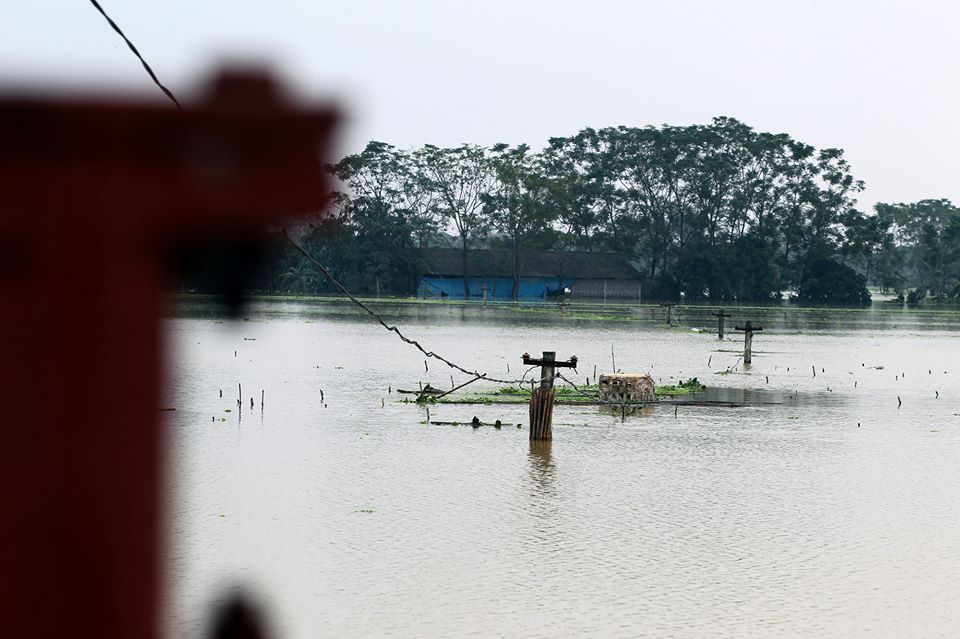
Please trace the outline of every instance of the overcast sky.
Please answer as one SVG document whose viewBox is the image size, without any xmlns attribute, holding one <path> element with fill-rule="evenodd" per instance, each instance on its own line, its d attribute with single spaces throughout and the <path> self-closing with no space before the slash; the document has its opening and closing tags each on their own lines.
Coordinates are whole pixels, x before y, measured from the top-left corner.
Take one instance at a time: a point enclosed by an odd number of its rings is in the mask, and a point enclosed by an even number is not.
<svg viewBox="0 0 960 639">
<path fill-rule="evenodd" d="M 334 98 L 350 116 L 341 136 L 341 152 L 358 151 L 369 138 L 404 146 L 507 142 L 541 146 L 548 137 L 571 134 L 586 126 L 706 123 L 715 115 L 733 116 L 760 130 L 785 133 L 816 146 L 845 148 L 855 176 L 867 182 L 861 205 L 947 196 L 960 204 L 960 127 L 957 122 L 960 3 L 928 0 L 739 0 L 586 2 L 502 0 L 463 1 L 273 0 L 100 0 L 174 93 L 183 93 L 219 63 L 234 59 L 265 61 L 303 95 Z M 135 58 L 87 0 L 36 0 L 0 3 L 0 82 L 7 87 L 25 83 L 75 87 L 87 84 L 130 88 L 152 95 L 156 91 Z"/>
</svg>

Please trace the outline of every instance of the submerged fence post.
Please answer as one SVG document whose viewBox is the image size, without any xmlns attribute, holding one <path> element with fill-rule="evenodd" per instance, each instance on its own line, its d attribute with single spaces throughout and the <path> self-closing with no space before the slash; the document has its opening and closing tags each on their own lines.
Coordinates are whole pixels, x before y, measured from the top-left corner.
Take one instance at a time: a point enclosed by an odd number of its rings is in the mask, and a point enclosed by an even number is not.
<svg viewBox="0 0 960 639">
<path fill-rule="evenodd" d="M 744 332 L 745 340 L 743 360 L 745 364 L 750 364 L 752 361 L 752 340 L 754 332 L 762 331 L 764 329 L 758 326 L 754 327 L 750 321 L 747 321 L 744 327 L 736 326 L 735 329 Z"/>
<path fill-rule="evenodd" d="M 675 305 L 672 302 L 660 303 L 660 306 L 666 308 L 666 323 L 669 327 L 672 323 L 672 307 Z"/>
<path fill-rule="evenodd" d="M 718 339 L 723 341 L 724 337 L 725 318 L 732 316 L 725 313 L 724 309 L 720 308 L 718 313 L 714 313 L 711 315 L 718 317 Z"/>
<path fill-rule="evenodd" d="M 541 365 L 540 386 L 532 389 L 529 408 L 530 426 L 530 441 L 537 441 L 552 440 L 552 413 L 555 395 L 554 383 L 555 369 L 561 367 L 576 368 L 577 360 L 575 355 L 565 362 L 557 362 L 555 352 L 543 351 L 541 359 L 533 359 L 525 352 L 523 356 L 523 364 L 528 365 Z"/>
</svg>

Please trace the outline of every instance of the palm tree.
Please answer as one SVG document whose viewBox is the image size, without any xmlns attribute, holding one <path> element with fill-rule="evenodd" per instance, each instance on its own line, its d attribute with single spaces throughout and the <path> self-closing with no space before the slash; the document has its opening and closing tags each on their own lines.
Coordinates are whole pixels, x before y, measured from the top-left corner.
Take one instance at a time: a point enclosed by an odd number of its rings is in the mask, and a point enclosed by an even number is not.
<svg viewBox="0 0 960 639">
<path fill-rule="evenodd" d="M 300 296 L 316 292 L 319 281 L 315 269 L 309 261 L 305 258 L 301 258 L 299 262 L 294 266 L 289 268 L 281 275 L 281 284 L 285 292 L 294 294 Z"/>
</svg>

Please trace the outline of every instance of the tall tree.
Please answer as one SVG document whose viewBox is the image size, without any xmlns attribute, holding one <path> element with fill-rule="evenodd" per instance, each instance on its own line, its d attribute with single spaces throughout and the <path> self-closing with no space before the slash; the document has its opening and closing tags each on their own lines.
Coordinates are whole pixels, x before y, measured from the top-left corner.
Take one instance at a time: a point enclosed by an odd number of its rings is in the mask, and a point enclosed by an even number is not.
<svg viewBox="0 0 960 639">
<path fill-rule="evenodd" d="M 333 172 L 344 186 L 344 192 L 340 194 L 340 213 L 348 219 L 359 251 L 365 256 L 364 269 L 379 289 L 381 282 L 387 292 L 398 292 L 410 289 L 418 270 L 419 258 L 415 248 L 422 247 L 425 238 L 437 231 L 439 224 L 435 203 L 436 195 L 426 184 L 412 155 L 383 142 L 371 141 L 360 154 L 348 156 L 333 167 Z"/>
<path fill-rule="evenodd" d="M 956 296 L 956 290 L 960 282 L 960 249 L 957 244 L 960 237 L 960 210 L 947 199 L 928 199 L 908 204 L 892 204 L 880 203 L 875 206 L 876 216 L 889 220 L 893 243 L 902 250 L 909 280 L 917 287 L 930 292 L 937 298 L 944 299 Z"/>
<path fill-rule="evenodd" d="M 532 248 L 546 248 L 546 237 L 551 223 L 555 217 L 554 210 L 545 204 L 547 185 L 540 173 L 538 157 L 525 144 L 514 147 L 504 144 L 497 144 L 490 150 L 495 179 L 493 190 L 486 199 L 487 210 L 491 225 L 508 239 L 511 252 L 512 272 L 511 298 L 517 302 L 519 295 L 523 251 Z"/>
<path fill-rule="evenodd" d="M 576 136 L 551 138 L 541 154 L 540 170 L 545 182 L 545 196 L 547 205 L 555 211 L 557 220 L 568 239 L 567 246 L 578 250 L 592 251 L 599 247 L 598 237 L 603 226 L 603 203 L 598 194 L 604 187 L 604 176 L 597 174 L 595 159 L 590 153 L 585 141 L 596 134 L 593 129 L 586 129 Z"/>
<path fill-rule="evenodd" d="M 441 148 L 428 144 L 414 154 L 424 186 L 436 194 L 439 210 L 456 232 L 460 244 L 465 299 L 470 299 L 468 256 L 470 246 L 478 239 L 484 236 L 490 227 L 490 221 L 484 210 L 486 196 L 494 190 L 495 175 L 486 149 L 476 145 L 465 144 L 454 148 Z"/>
</svg>

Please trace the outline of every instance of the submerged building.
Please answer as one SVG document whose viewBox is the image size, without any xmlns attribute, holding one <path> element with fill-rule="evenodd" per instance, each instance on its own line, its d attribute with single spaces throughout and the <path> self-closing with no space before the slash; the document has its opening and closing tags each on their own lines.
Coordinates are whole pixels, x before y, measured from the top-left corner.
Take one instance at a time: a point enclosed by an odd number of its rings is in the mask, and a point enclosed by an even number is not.
<svg viewBox="0 0 960 639">
<path fill-rule="evenodd" d="M 642 294 L 641 274 L 622 256 L 612 253 L 549 251 L 524 251 L 519 258 L 519 299 L 534 301 L 564 295 L 580 298 L 637 300 Z M 512 250 L 504 249 L 476 249 L 468 251 L 466 276 L 471 298 L 481 299 L 485 288 L 488 300 L 512 300 L 514 266 Z M 422 265 L 418 285 L 418 295 L 423 298 L 448 299 L 465 299 L 463 263 L 461 249 L 422 249 Z"/>
</svg>

